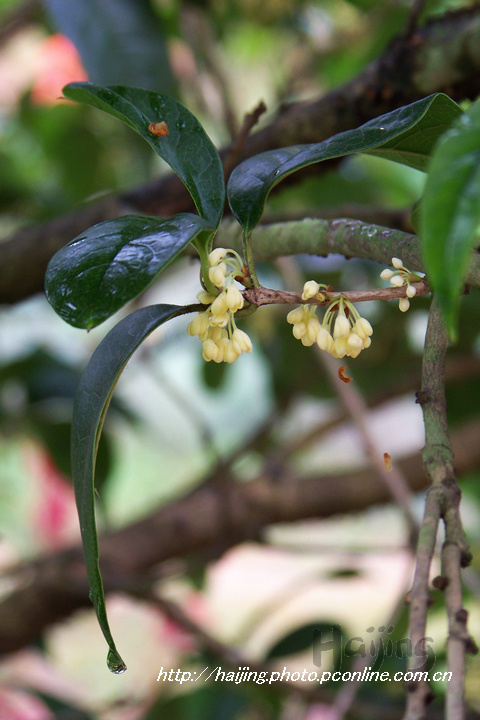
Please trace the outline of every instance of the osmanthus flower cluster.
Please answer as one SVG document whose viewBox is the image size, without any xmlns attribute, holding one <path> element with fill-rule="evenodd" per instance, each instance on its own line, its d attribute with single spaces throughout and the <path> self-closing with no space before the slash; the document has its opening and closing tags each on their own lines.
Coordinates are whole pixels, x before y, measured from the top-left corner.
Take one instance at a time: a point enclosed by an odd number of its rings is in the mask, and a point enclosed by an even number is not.
<svg viewBox="0 0 480 720">
<path fill-rule="evenodd" d="M 410 306 L 410 299 L 414 297 L 416 293 L 416 288 L 412 283 L 420 281 L 422 279 L 419 275 L 408 270 L 403 264 L 402 260 L 396 257 L 393 257 L 391 262 L 394 270 L 387 268 L 380 273 L 380 277 L 385 280 L 390 280 L 391 287 L 399 287 L 406 286 L 406 297 L 400 298 L 399 301 L 399 308 L 402 312 L 406 312 Z"/>
<path fill-rule="evenodd" d="M 316 306 L 306 304 L 296 308 L 288 313 L 287 321 L 293 325 L 293 335 L 306 346 L 310 346 L 316 343 L 319 348 L 326 351 L 335 357 L 342 358 L 346 356 L 354 358 L 358 356 L 362 350 L 370 346 L 373 330 L 369 322 L 361 316 L 353 304 L 345 296 L 340 296 L 329 304 L 321 324 L 316 315 Z M 320 287 L 326 288 L 313 281 L 308 281 L 303 287 L 302 300 L 308 300 L 314 298 L 321 302 L 325 300 L 327 296 L 320 292 Z"/>
<path fill-rule="evenodd" d="M 248 334 L 236 327 L 234 316 L 237 311 L 243 309 L 245 299 L 235 283 L 235 278 L 243 275 L 243 262 L 235 251 L 222 248 L 217 248 L 208 255 L 209 272 L 208 270 L 209 281 L 220 291 L 216 296 L 203 290 L 197 295 L 198 300 L 207 307 L 205 311 L 201 312 L 189 323 L 187 330 L 190 336 L 198 336 L 202 343 L 202 355 L 205 361 L 223 362 L 232 363 L 244 352 L 252 352 L 252 344 Z"/>
<path fill-rule="evenodd" d="M 219 247 L 208 255 L 208 284 L 215 289 L 211 294 L 204 289 L 196 296 L 206 308 L 188 324 L 188 334 L 198 336 L 202 343 L 202 356 L 207 361 L 232 363 L 244 352 L 251 352 L 252 344 L 248 335 L 236 327 L 235 314 L 244 307 L 244 298 L 235 281 L 244 279 L 246 272 L 242 260 L 235 251 Z M 368 320 L 362 316 L 346 295 L 337 293 L 335 299 L 330 296 L 331 289 L 312 280 L 305 283 L 302 295 L 304 304 L 290 311 L 286 320 L 293 325 L 293 335 L 307 347 L 317 344 L 319 348 L 338 358 L 349 357 L 354 358 L 371 345 L 373 330 Z M 382 279 L 389 280 L 392 287 L 405 287 L 405 296 L 399 299 L 400 310 L 404 312 L 409 309 L 410 301 L 416 294 L 414 283 L 422 279 L 419 275 L 408 270 L 399 258 L 393 257 L 392 262 L 393 269 L 384 269 L 380 275 Z M 316 316 L 319 304 L 327 306 L 322 321 Z M 314 298 L 315 304 L 308 303 Z"/>
</svg>

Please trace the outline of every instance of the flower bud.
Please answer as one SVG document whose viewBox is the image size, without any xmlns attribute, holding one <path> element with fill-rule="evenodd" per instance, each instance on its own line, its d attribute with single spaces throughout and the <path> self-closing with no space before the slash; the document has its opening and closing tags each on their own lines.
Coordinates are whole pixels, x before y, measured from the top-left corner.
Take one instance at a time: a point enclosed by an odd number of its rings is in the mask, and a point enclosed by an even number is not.
<svg viewBox="0 0 480 720">
<path fill-rule="evenodd" d="M 380 274 L 380 278 L 384 280 L 388 280 L 393 277 L 393 272 L 392 270 L 387 268 L 388 269 L 384 269 Z"/>
<path fill-rule="evenodd" d="M 222 288 L 225 282 L 225 278 L 226 264 L 222 263 L 216 266 L 209 269 L 209 278 L 212 283 L 218 288 Z"/>
<path fill-rule="evenodd" d="M 297 323 L 293 326 L 292 331 L 295 338 L 300 340 L 306 333 L 307 331 L 307 325 L 303 322 L 299 323 Z"/>
<path fill-rule="evenodd" d="M 373 329 L 369 321 L 364 318 L 360 317 L 355 324 L 354 329 L 357 334 L 364 340 L 366 337 L 370 337 L 373 333 Z"/>
<path fill-rule="evenodd" d="M 311 342 L 310 344 L 316 342 L 319 331 L 320 331 L 321 325 L 319 321 L 316 317 L 310 317 L 307 326 L 307 331 L 306 335 Z"/>
<path fill-rule="evenodd" d="M 234 313 L 239 309 L 243 308 L 244 304 L 244 299 L 242 294 L 236 286 L 232 284 L 227 288 L 226 293 L 226 303 L 229 309 Z"/>
<path fill-rule="evenodd" d="M 202 355 L 204 359 L 208 362 L 217 358 L 219 353 L 217 345 L 212 339 L 206 339 L 202 344 Z"/>
<path fill-rule="evenodd" d="M 215 327 L 220 328 L 225 328 L 228 324 L 231 315 L 227 312 L 221 313 L 212 314 L 210 320 L 210 324 Z"/>
<path fill-rule="evenodd" d="M 390 280 L 390 284 L 395 287 L 400 287 L 404 285 L 404 280 L 401 276 L 397 275 L 394 275 Z"/>
<path fill-rule="evenodd" d="M 208 256 L 208 261 L 210 266 L 212 267 L 218 264 L 225 256 L 228 251 L 224 248 L 217 248 L 211 252 Z"/>
<path fill-rule="evenodd" d="M 349 351 L 360 351 L 363 347 L 363 341 L 361 337 L 354 332 L 351 332 L 347 339 L 347 346 Z"/>
<path fill-rule="evenodd" d="M 304 307 L 298 307 L 290 311 L 287 315 L 287 322 L 291 324 L 296 324 L 302 322 L 304 318 Z"/>
<path fill-rule="evenodd" d="M 303 289 L 302 298 L 304 300 L 308 300 L 314 297 L 318 293 L 319 289 L 319 284 L 314 281 L 307 281 L 304 285 Z"/>
<path fill-rule="evenodd" d="M 204 312 L 200 312 L 187 326 L 187 331 L 189 335 L 194 336 L 198 335 L 202 340 L 202 337 L 208 330 L 209 321 L 208 314 Z"/>
<path fill-rule="evenodd" d="M 346 355 L 348 351 L 347 340 L 345 337 L 339 337 L 334 339 L 334 346 L 332 354 L 338 358 L 342 358 Z"/>
<path fill-rule="evenodd" d="M 232 363 L 238 358 L 241 353 L 238 352 L 235 343 L 231 341 L 227 341 L 229 345 L 225 345 L 224 356 L 224 361 L 228 363 Z"/>
<path fill-rule="evenodd" d="M 402 260 L 396 257 L 393 257 L 392 260 L 392 266 L 396 268 L 397 269 L 402 269 L 403 267 L 403 265 Z"/>
<path fill-rule="evenodd" d="M 196 296 L 200 303 L 204 304 L 205 305 L 209 305 L 214 301 L 215 297 L 209 293 L 204 290 L 201 290 Z"/>
<path fill-rule="evenodd" d="M 333 336 L 335 339 L 340 338 L 345 338 L 349 335 L 351 327 L 349 322 L 345 315 L 339 314 L 336 319 L 334 327 Z"/>
<path fill-rule="evenodd" d="M 331 353 L 334 345 L 334 342 L 332 337 L 326 328 L 321 327 L 318 333 L 316 342 L 320 349 Z"/>
<path fill-rule="evenodd" d="M 211 306 L 212 315 L 221 315 L 227 312 L 228 308 L 226 296 L 226 292 L 224 290 L 216 297 Z"/>
<path fill-rule="evenodd" d="M 401 298 L 399 301 L 399 308 L 401 312 L 407 312 L 410 306 L 410 303 L 408 298 Z"/>
<path fill-rule="evenodd" d="M 252 350 L 252 343 L 250 338 L 247 333 L 237 328 L 236 328 L 232 334 L 232 339 L 233 343 L 239 347 L 240 353 L 245 352 L 250 353 Z"/>
<path fill-rule="evenodd" d="M 406 294 L 408 298 L 413 298 L 416 294 L 416 289 L 413 285 L 409 285 L 406 290 Z"/>
</svg>

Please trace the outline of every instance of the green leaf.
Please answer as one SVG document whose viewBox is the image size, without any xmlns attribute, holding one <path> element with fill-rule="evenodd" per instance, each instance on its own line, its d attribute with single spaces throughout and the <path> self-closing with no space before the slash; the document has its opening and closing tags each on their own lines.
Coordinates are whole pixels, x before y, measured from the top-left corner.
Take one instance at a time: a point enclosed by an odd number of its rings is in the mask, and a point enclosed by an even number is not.
<svg viewBox="0 0 480 720">
<path fill-rule="evenodd" d="M 138 310 L 122 320 L 108 333 L 95 350 L 81 378 L 75 399 L 72 424 L 72 473 L 90 591 L 90 597 L 94 605 L 99 623 L 110 649 L 108 655 L 107 664 L 113 672 L 123 672 L 126 668 L 116 649 L 107 619 L 103 586 L 98 560 L 99 556 L 98 541 L 95 519 L 94 488 L 94 474 L 98 444 L 106 413 L 117 381 L 127 362 L 144 339 L 163 323 L 184 311 L 182 307 L 171 305 L 155 305 Z"/>
<path fill-rule="evenodd" d="M 197 236 L 211 236 L 214 232 L 203 219 L 193 214 L 184 213 L 165 220 L 135 215 L 122 217 L 95 225 L 73 240 L 54 255 L 47 268 L 45 283 L 47 298 L 54 309 L 65 321 L 76 327 L 91 329 L 105 320 L 146 289 L 166 266 Z"/>
<path fill-rule="evenodd" d="M 65 2 L 65 0 L 44 0 L 45 5 L 56 27 L 74 43 L 81 57 L 83 65 L 91 81 L 103 85 L 120 83 L 124 85 L 144 87 L 153 91 L 172 93 L 174 86 L 165 40 L 159 18 L 153 11 L 147 0 L 83 0 L 79 2 Z"/>
<path fill-rule="evenodd" d="M 438 144 L 432 157 L 421 206 L 420 229 L 423 256 L 429 283 L 437 297 L 445 318 L 452 340 L 456 335 L 456 325 L 461 288 L 472 255 L 472 251 L 479 236 L 480 214 L 480 101 L 477 100 L 459 121 L 443 137 Z"/>
<path fill-rule="evenodd" d="M 326 160 L 359 152 L 363 152 L 405 164 L 416 169 L 425 170 L 429 156 L 437 140 L 462 112 L 461 108 L 446 95 L 436 94 L 369 121 L 357 129 L 346 131 L 318 144 L 299 145 L 262 153 L 245 161 L 235 168 L 230 177 L 227 193 L 231 208 L 246 233 L 250 233 L 260 220 L 268 194 L 274 186 L 287 176 L 303 167 Z"/>
<path fill-rule="evenodd" d="M 215 147 L 196 118 L 181 104 L 170 97 L 141 89 L 118 86 L 108 87 L 101 87 L 86 83 L 71 83 L 63 89 L 64 97 L 99 108 L 119 119 L 138 132 L 171 167 L 184 183 L 191 195 L 200 214 L 214 227 L 218 227 L 223 211 L 225 199 L 225 187 L 222 163 L 219 155 Z M 159 136 L 149 131 L 150 124 L 166 122 L 169 135 Z"/>
</svg>

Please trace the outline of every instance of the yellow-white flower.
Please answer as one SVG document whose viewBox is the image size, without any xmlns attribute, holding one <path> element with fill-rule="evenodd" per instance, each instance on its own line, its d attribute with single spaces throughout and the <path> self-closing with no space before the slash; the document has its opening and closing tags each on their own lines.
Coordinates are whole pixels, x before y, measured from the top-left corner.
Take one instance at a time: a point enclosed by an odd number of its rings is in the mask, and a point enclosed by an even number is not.
<svg viewBox="0 0 480 720">
<path fill-rule="evenodd" d="M 292 331 L 294 336 L 306 346 L 311 346 L 316 342 L 319 348 L 328 352 L 339 359 L 346 355 L 350 357 L 357 357 L 362 350 L 370 346 L 373 330 L 370 324 L 366 319 L 361 317 L 355 306 L 343 297 L 332 301 L 327 309 L 322 323 L 320 323 L 315 313 L 315 307 L 307 304 L 296 308 L 288 313 L 287 320 L 293 326 Z M 304 289 L 304 294 L 308 295 L 310 291 Z M 315 286 L 310 286 L 312 293 Z M 317 295 L 318 290 L 313 294 Z"/>
<path fill-rule="evenodd" d="M 416 287 L 410 283 L 418 282 L 422 279 L 420 275 L 409 270 L 404 266 L 402 260 L 397 257 L 393 257 L 391 261 L 392 265 L 395 270 L 385 269 L 380 273 L 380 277 L 385 280 L 389 280 L 392 287 L 401 287 L 406 286 L 405 294 L 407 296 L 399 299 L 399 308 L 402 312 L 406 312 L 410 306 L 409 300 L 415 296 L 416 292 Z"/>
<path fill-rule="evenodd" d="M 302 300 L 307 300 L 311 299 L 319 292 L 320 286 L 318 283 L 312 280 L 313 281 L 307 281 L 304 285 L 302 296 Z"/>
<path fill-rule="evenodd" d="M 223 362 L 232 363 L 244 352 L 251 352 L 252 344 L 248 335 L 236 327 L 234 316 L 237 311 L 244 307 L 244 297 L 235 283 L 235 277 L 243 275 L 243 262 L 235 251 L 222 248 L 217 248 L 210 253 L 208 257 L 209 268 L 208 272 L 209 280 L 220 291 L 217 295 L 213 295 L 203 290 L 198 293 L 197 298 L 204 305 L 208 306 L 205 311 L 201 312 L 188 324 L 187 331 L 190 336 L 198 336 L 202 343 L 202 355 L 205 361 Z"/>
</svg>

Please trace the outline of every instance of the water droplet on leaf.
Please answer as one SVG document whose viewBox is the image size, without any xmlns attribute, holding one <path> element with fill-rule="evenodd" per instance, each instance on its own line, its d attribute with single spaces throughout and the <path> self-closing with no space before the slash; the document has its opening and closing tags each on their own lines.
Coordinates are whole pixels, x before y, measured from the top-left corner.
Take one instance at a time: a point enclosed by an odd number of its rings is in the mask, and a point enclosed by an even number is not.
<svg viewBox="0 0 480 720">
<path fill-rule="evenodd" d="M 110 671 L 115 674 L 121 674 L 125 672 L 127 668 L 125 664 L 120 656 L 117 652 L 113 650 L 109 650 L 107 657 L 107 665 Z"/>
</svg>

